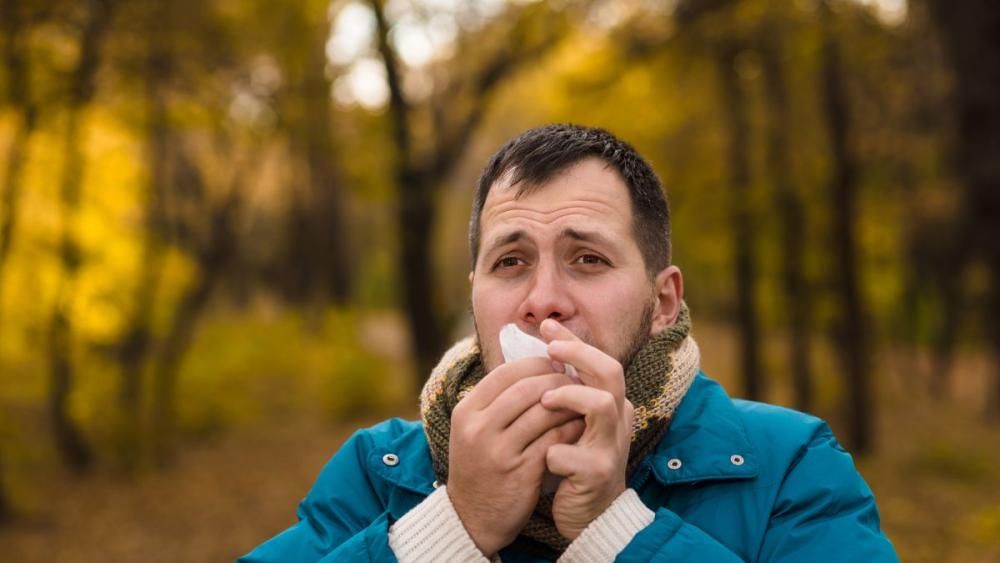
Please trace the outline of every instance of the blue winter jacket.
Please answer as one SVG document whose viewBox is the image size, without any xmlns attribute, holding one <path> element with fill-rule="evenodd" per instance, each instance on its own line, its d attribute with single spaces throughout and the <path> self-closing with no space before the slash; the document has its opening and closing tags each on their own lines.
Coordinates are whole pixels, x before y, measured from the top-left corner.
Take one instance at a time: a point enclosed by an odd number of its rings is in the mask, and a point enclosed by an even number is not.
<svg viewBox="0 0 1000 563">
<path fill-rule="evenodd" d="M 716 382 L 699 373 L 677 410 L 668 432 L 654 452 L 637 469 L 628 484 L 655 513 L 655 521 L 635 536 L 616 561 L 697 562 L 734 562 L 738 561 L 867 562 L 899 561 L 890 542 L 881 531 L 873 494 L 856 470 L 851 459 L 822 420 L 792 410 L 730 398 Z M 298 522 L 239 560 L 243 563 L 286 562 L 397 561 L 388 544 L 388 527 L 432 492 L 435 479 L 425 435 L 419 423 L 393 419 L 354 434 L 332 458 L 298 508 Z M 504 562 L 539 561 L 510 547 L 499 553 Z"/>
</svg>

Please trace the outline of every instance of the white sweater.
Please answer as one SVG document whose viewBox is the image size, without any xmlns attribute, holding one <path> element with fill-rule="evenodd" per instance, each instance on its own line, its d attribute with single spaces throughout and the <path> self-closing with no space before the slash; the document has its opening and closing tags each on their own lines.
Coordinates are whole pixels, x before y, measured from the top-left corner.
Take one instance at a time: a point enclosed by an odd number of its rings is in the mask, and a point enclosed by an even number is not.
<svg viewBox="0 0 1000 563">
<path fill-rule="evenodd" d="M 446 486 L 441 486 L 418 505 L 392 525 L 389 532 L 389 544 L 400 563 L 448 562 L 472 562 L 481 563 L 489 561 L 478 549 L 464 527 L 447 494 Z M 572 542 L 558 561 L 562 563 L 597 563 L 613 561 L 635 535 L 653 521 L 654 513 L 643 504 L 634 490 L 628 488 Z M 492 561 L 500 561 L 499 555 Z"/>
</svg>

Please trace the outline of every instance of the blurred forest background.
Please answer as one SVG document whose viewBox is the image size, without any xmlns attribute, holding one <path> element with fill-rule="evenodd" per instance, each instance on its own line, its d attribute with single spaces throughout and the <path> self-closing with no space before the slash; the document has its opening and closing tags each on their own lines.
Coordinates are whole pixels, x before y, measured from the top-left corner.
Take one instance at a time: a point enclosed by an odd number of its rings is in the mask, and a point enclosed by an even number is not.
<svg viewBox="0 0 1000 563">
<path fill-rule="evenodd" d="M 886 530 L 904 561 L 1000 561 L 1000 7 L 989 0 L 560 0 L 556 1 L 450 0 L 0 0 L 0 552 L 7 561 L 208 561 L 232 559 L 293 522 L 296 505 L 327 458 L 353 429 L 389 415 L 414 417 L 421 380 L 449 341 L 469 331 L 466 230 L 473 185 L 485 160 L 502 142 L 530 126 L 563 121 L 607 127 L 650 158 L 667 188 L 674 215 L 675 261 L 683 271 L 707 370 L 734 394 L 800 408 L 828 418 L 876 492 Z"/>
</svg>

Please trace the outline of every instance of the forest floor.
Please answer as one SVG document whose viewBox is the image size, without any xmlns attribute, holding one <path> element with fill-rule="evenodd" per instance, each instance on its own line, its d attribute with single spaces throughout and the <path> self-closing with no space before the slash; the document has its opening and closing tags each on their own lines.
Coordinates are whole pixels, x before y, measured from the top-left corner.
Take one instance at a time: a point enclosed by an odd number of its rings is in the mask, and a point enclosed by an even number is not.
<svg viewBox="0 0 1000 563">
<path fill-rule="evenodd" d="M 44 491 L 10 528 L 0 531 L 0 559 L 13 562 L 188 562 L 231 561 L 293 522 L 296 504 L 305 493 L 324 463 L 353 430 L 375 420 L 336 424 L 313 416 L 287 417 L 235 428 L 187 447 L 168 470 L 143 474 L 126 481 L 109 471 L 79 479 L 59 474 L 44 476 Z M 982 390 L 979 383 L 957 388 L 952 402 L 935 401 L 922 392 L 911 392 L 920 379 L 905 375 L 910 368 L 886 363 L 880 383 L 877 454 L 859 461 L 859 468 L 876 494 L 884 529 L 896 547 L 903 562 L 1000 562 L 1000 424 L 986 424 L 976 404 Z M 706 371 L 730 373 L 727 348 L 715 345 L 711 354 L 705 354 Z M 713 334 L 702 328 L 700 342 L 731 342 L 726 333 Z M 958 367 L 978 373 L 986 368 L 977 364 Z M 774 391 L 778 396 L 782 382 L 777 380 Z"/>
</svg>

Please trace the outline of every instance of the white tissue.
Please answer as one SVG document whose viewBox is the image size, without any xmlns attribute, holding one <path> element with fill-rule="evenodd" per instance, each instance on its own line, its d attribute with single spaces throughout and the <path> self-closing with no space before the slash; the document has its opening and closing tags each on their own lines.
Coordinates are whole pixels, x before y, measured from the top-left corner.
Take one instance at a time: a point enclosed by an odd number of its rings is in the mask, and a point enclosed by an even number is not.
<svg viewBox="0 0 1000 563">
<path fill-rule="evenodd" d="M 500 345 L 505 362 L 509 362 L 532 357 L 540 357 L 549 358 L 547 351 L 547 346 L 545 342 L 522 331 L 513 323 L 503 326 L 499 334 Z M 564 363 L 564 372 L 576 383 L 581 383 L 575 368 L 571 365 Z"/>
</svg>

